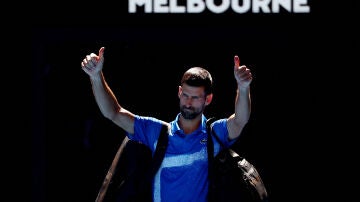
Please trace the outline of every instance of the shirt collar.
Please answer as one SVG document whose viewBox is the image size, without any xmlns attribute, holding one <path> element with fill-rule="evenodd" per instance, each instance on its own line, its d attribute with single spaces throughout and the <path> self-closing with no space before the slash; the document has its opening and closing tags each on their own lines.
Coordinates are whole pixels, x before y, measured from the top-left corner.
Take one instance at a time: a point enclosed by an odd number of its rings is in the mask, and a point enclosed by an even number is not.
<svg viewBox="0 0 360 202">
<path fill-rule="evenodd" d="M 172 134 L 183 134 L 183 132 L 180 127 L 179 128 L 178 122 L 180 115 L 180 113 L 178 113 L 174 121 L 171 122 L 171 130 Z M 206 133 L 206 122 L 207 118 L 203 115 L 202 114 L 202 119 L 201 124 L 197 130 L 196 131 L 202 130 L 201 131 L 202 133 Z"/>
</svg>

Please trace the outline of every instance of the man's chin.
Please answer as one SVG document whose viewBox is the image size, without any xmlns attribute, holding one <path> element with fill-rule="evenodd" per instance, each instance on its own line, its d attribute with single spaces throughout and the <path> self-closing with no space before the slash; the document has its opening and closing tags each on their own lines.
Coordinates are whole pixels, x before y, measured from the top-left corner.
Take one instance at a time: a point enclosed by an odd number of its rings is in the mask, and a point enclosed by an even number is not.
<svg viewBox="0 0 360 202">
<path fill-rule="evenodd" d="M 195 114 L 185 113 L 187 112 L 182 111 L 181 114 L 183 118 L 187 120 L 191 120 L 195 119 L 197 115 Z"/>
</svg>

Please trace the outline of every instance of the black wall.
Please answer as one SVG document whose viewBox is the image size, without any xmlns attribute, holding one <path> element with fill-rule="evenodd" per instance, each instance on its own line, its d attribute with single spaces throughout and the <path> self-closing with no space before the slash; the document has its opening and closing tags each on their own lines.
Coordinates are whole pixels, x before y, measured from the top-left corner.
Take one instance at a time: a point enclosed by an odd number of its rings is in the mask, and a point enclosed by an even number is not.
<svg viewBox="0 0 360 202">
<path fill-rule="evenodd" d="M 86 55 L 92 52 L 97 54 L 100 47 L 105 46 L 105 63 L 104 72 L 108 82 L 123 106 L 135 114 L 153 116 L 170 122 L 178 112 L 177 89 L 181 75 L 190 66 L 202 66 L 209 69 L 215 82 L 215 95 L 213 103 L 205 111 L 206 116 L 226 117 L 232 113 L 236 86 L 232 71 L 234 54 L 239 55 L 241 62 L 250 68 L 254 76 L 251 88 L 252 96 L 252 111 L 251 119 L 236 148 L 256 165 L 263 178 L 273 201 L 350 201 L 354 199 L 348 186 L 343 184 L 345 176 L 341 174 L 345 168 L 336 164 L 338 158 L 344 158 L 349 163 L 354 161 L 351 154 L 355 148 L 349 138 L 347 115 L 343 107 L 347 106 L 345 101 L 352 92 L 350 88 L 355 80 L 345 79 L 351 69 L 355 55 L 352 50 L 358 48 L 352 9 L 356 3 L 340 5 L 328 2 L 316 3 L 310 2 L 312 12 L 300 14 L 282 12 L 277 14 L 237 14 L 229 12 L 222 14 L 205 13 L 201 14 L 127 14 L 126 5 L 104 4 L 100 3 L 77 7 L 60 4 L 34 13 L 31 23 L 32 39 L 33 89 L 33 119 L 32 165 L 33 201 L 94 201 L 99 188 L 120 142 L 125 133 L 102 116 L 95 102 L 88 77 L 81 69 L 80 63 Z"/>
</svg>

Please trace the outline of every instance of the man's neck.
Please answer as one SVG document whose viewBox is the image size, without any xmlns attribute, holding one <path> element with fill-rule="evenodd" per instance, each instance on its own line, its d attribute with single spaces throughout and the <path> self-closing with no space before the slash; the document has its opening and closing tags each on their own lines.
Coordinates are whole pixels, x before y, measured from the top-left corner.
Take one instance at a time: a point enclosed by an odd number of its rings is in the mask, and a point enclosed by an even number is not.
<svg viewBox="0 0 360 202">
<path fill-rule="evenodd" d="M 193 119 L 187 119 L 183 118 L 180 114 L 179 123 L 179 127 L 183 130 L 185 134 L 190 134 L 196 130 L 197 130 L 201 123 L 202 117 L 202 115 L 200 115 Z"/>
</svg>

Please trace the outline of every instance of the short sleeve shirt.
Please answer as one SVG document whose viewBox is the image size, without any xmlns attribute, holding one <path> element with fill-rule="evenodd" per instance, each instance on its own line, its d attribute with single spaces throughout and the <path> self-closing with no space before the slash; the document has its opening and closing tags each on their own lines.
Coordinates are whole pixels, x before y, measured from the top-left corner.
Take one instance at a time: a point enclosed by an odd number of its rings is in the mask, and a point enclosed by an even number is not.
<svg viewBox="0 0 360 202">
<path fill-rule="evenodd" d="M 169 141 L 165 156 L 159 169 L 154 178 L 153 185 L 153 201 L 158 202 L 162 201 L 183 202 L 191 201 L 202 202 L 207 201 L 208 185 L 208 167 L 207 144 L 206 118 L 203 114 L 201 126 L 191 134 L 185 134 L 178 125 L 179 113 L 174 120 L 170 122 L 171 128 L 169 135 Z M 133 140 L 138 141 L 148 146 L 151 150 L 154 153 L 162 125 L 161 121 L 153 117 L 135 116 L 134 134 L 127 136 Z M 223 142 L 225 146 L 230 147 L 236 140 L 228 141 L 228 132 L 226 124 L 226 119 L 218 119 L 213 124 L 213 129 Z M 213 137 L 214 147 L 214 155 L 220 152 L 220 145 Z"/>
</svg>

